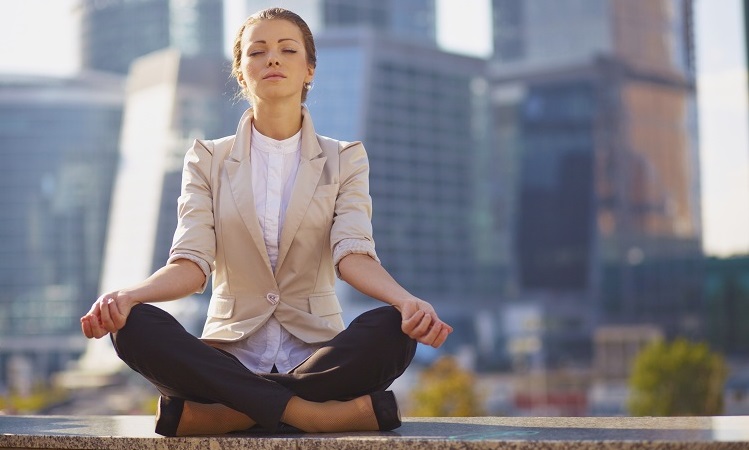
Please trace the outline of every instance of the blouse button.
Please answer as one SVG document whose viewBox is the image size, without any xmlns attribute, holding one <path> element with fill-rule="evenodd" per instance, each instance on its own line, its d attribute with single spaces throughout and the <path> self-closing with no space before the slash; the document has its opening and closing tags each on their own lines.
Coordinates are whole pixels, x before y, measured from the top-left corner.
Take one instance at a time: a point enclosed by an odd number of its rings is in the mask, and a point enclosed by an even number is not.
<svg viewBox="0 0 749 450">
<path fill-rule="evenodd" d="M 267 299 L 269 303 L 274 304 L 274 305 L 278 303 L 280 299 L 279 295 L 273 293 L 269 293 L 266 295 L 266 299 Z"/>
</svg>

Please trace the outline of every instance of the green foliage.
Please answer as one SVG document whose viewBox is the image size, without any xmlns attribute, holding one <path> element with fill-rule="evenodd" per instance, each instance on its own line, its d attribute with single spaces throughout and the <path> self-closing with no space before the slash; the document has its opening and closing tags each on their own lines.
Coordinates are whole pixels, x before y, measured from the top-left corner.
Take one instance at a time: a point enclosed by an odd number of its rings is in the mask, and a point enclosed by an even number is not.
<svg viewBox="0 0 749 450">
<path fill-rule="evenodd" d="M 728 370 L 723 357 L 719 354 L 712 352 L 705 343 L 692 343 L 684 339 L 678 339 L 669 344 L 662 341 L 656 341 L 644 348 L 635 359 L 631 376 L 629 380 L 630 394 L 628 405 L 629 413 L 636 416 L 708 416 L 721 414 L 723 409 L 723 392 Z"/>
<path fill-rule="evenodd" d="M 408 413 L 412 416 L 441 417 L 447 416 L 460 417 L 482 416 L 484 412 L 475 389 L 475 382 L 473 374 L 461 368 L 453 357 L 447 356 L 439 358 L 435 363 L 420 374 L 418 386 L 411 394 L 414 406 Z"/>
<path fill-rule="evenodd" d="M 56 389 L 48 388 L 41 385 L 35 387 L 29 396 L 23 396 L 13 392 L 0 396 L 0 414 L 31 414 L 36 413 L 46 407 L 62 401 L 67 398 L 67 393 L 60 389 Z"/>
</svg>

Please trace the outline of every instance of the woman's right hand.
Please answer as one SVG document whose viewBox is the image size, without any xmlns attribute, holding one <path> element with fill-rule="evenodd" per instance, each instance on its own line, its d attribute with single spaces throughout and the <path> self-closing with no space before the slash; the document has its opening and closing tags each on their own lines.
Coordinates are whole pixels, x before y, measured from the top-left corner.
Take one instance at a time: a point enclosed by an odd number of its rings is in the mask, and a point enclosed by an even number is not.
<svg viewBox="0 0 749 450">
<path fill-rule="evenodd" d="M 198 264 L 189 260 L 180 258 L 173 262 L 166 265 L 158 270 L 143 282 L 125 289 L 108 293 L 101 296 L 94 303 L 88 313 L 81 318 L 81 325 L 83 333 L 86 337 L 99 339 L 109 333 L 113 333 L 123 328 L 133 305 L 144 302 L 158 302 L 178 299 L 197 291 L 205 281 L 206 276 Z"/>
<path fill-rule="evenodd" d="M 81 318 L 81 325 L 83 334 L 88 338 L 94 338 L 98 339 L 110 333 L 114 333 L 124 326 L 131 309 L 137 302 L 132 301 L 127 293 L 122 291 L 115 291 L 101 296 L 95 301 L 88 313 Z"/>
</svg>

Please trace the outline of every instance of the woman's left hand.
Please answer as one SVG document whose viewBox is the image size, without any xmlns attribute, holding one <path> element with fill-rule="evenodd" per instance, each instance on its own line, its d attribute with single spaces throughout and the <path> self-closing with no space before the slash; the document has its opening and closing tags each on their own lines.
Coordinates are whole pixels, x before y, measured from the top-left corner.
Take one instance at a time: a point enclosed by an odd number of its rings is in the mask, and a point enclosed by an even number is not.
<svg viewBox="0 0 749 450">
<path fill-rule="evenodd" d="M 412 299 L 406 300 L 395 306 L 401 313 L 402 317 L 402 331 L 410 337 L 418 342 L 438 349 L 445 341 L 450 333 L 454 330 L 452 327 L 440 319 L 431 304 L 415 297 L 410 298 Z"/>
<path fill-rule="evenodd" d="M 396 307 L 402 316 L 402 331 L 410 337 L 420 343 L 438 348 L 444 343 L 453 328 L 439 318 L 431 304 L 414 296 L 400 286 L 382 266 L 369 255 L 352 253 L 342 258 L 339 263 L 339 269 L 342 279 L 364 294 Z"/>
</svg>

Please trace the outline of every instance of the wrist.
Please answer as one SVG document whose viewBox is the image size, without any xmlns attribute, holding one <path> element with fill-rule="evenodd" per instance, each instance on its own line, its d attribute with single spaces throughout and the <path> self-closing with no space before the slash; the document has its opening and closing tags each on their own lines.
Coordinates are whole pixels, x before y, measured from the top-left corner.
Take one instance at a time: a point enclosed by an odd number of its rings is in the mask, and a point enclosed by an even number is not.
<svg viewBox="0 0 749 450">
<path fill-rule="evenodd" d="M 392 299 L 387 303 L 399 309 L 405 305 L 409 303 L 416 302 L 420 299 L 412 295 L 408 294 L 408 295 L 399 296 Z"/>
<path fill-rule="evenodd" d="M 144 301 L 142 299 L 138 299 L 136 292 L 125 289 L 126 290 L 121 290 L 116 292 L 117 298 L 120 302 L 128 305 L 133 306 L 139 303 L 141 303 Z"/>
</svg>

